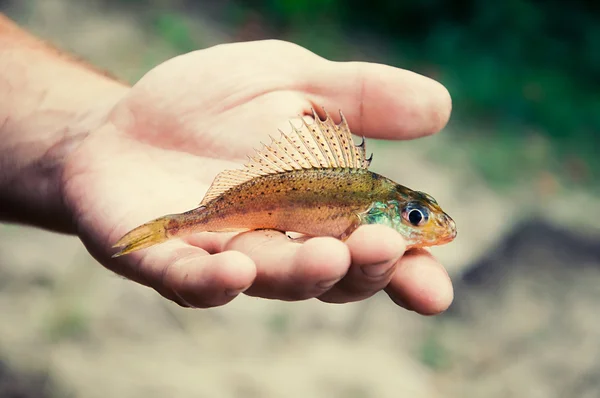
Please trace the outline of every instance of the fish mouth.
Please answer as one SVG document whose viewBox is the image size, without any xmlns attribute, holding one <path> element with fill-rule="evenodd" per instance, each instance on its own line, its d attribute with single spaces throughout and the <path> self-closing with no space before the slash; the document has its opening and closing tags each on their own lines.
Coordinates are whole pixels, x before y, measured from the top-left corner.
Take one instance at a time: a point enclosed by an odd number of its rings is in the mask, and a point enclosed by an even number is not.
<svg viewBox="0 0 600 398">
<path fill-rule="evenodd" d="M 440 243 L 447 243 L 451 242 L 455 239 L 457 235 L 456 231 L 453 232 L 447 235 L 442 238 L 442 242 Z"/>
<path fill-rule="evenodd" d="M 443 221 L 444 228 L 443 232 L 438 240 L 438 244 L 443 244 L 448 243 L 452 241 L 456 238 L 457 234 L 457 230 L 455 221 L 450 217 L 444 213 Z"/>
<path fill-rule="evenodd" d="M 447 237 L 448 241 L 451 241 L 455 239 L 457 235 L 457 231 L 456 224 L 452 218 L 448 217 L 448 224 L 450 232 L 448 233 Z"/>
</svg>

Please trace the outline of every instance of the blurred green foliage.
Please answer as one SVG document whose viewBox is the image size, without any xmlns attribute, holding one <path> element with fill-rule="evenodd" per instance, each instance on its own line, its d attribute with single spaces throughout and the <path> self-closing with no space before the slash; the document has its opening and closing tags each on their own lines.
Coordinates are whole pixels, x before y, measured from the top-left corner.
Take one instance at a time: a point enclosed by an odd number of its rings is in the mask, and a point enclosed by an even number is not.
<svg viewBox="0 0 600 398">
<path fill-rule="evenodd" d="M 396 51 L 390 57 L 431 72 L 451 88 L 455 100 L 459 102 L 463 111 L 489 118 L 509 119 L 540 125 L 558 139 L 577 137 L 587 139 L 600 128 L 600 97 L 596 94 L 600 85 L 600 17 L 600 3 L 586 2 L 515 0 L 493 3 L 485 0 L 457 1 L 430 0 L 415 2 L 389 0 L 385 1 L 367 2 L 340 0 L 249 0 L 244 2 L 259 9 L 269 23 L 286 28 L 295 25 L 305 26 L 309 30 L 319 29 L 323 22 L 337 25 L 351 38 L 361 32 L 378 35 Z M 328 40 L 327 36 L 320 36 L 321 40 Z"/>
<path fill-rule="evenodd" d="M 446 350 L 441 342 L 440 335 L 444 326 L 442 322 L 434 322 L 437 324 L 429 330 L 423 337 L 423 339 L 418 347 L 417 356 L 422 363 L 433 370 L 438 371 L 449 367 L 451 364 L 450 354 Z"/>
<path fill-rule="evenodd" d="M 89 321 L 85 311 L 81 308 L 73 306 L 62 306 L 56 309 L 45 324 L 47 336 L 50 341 L 56 342 L 64 340 L 72 340 L 83 339 L 89 335 Z"/>
<path fill-rule="evenodd" d="M 175 49 L 181 52 L 188 52 L 196 48 L 196 43 L 192 36 L 188 25 L 182 20 L 178 14 L 168 13 L 164 13 L 156 16 L 154 22 L 154 26 L 157 33 Z M 124 0 L 128 2 L 132 0 Z"/>
</svg>

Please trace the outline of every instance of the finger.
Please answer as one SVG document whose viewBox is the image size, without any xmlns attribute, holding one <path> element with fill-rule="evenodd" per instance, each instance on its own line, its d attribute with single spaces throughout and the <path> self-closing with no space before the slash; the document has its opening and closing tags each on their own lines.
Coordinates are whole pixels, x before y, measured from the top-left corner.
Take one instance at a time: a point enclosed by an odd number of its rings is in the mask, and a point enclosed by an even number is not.
<svg viewBox="0 0 600 398">
<path fill-rule="evenodd" d="M 311 95 L 311 101 L 317 112 L 323 107 L 334 117 L 338 110 L 342 110 L 352 130 L 355 134 L 384 139 L 411 139 L 436 133 L 446 125 L 449 119 L 452 107 L 449 92 L 443 85 L 427 77 L 405 70 L 381 64 L 358 62 L 338 62 L 323 61 L 314 63 L 315 67 L 307 73 L 307 90 Z"/>
<path fill-rule="evenodd" d="M 137 264 L 138 272 L 148 284 L 164 296 L 182 305 L 199 308 L 215 307 L 228 303 L 252 284 L 256 275 L 256 268 L 251 259 L 239 252 L 230 251 L 212 255 L 199 248 L 188 245 L 180 241 L 173 241 L 148 249 Z"/>
<path fill-rule="evenodd" d="M 311 239 L 302 244 L 292 242 L 284 234 L 273 231 L 254 231 L 237 235 L 228 245 L 229 249 L 238 250 L 246 254 L 255 262 L 257 269 L 257 277 L 251 288 L 246 291 L 247 295 L 284 300 L 302 300 L 319 296 L 329 289 L 345 275 L 350 265 L 350 254 L 347 246 L 342 242 L 334 238 L 322 237 Z"/>
<path fill-rule="evenodd" d="M 318 298 L 324 301 L 339 303 L 362 300 L 373 295 L 387 286 L 396 268 L 396 263 L 404 252 L 406 245 L 400 234 L 388 227 L 381 225 L 366 225 L 360 227 L 350 236 L 346 242 L 351 254 L 352 264 L 346 276 L 330 290 Z"/>
<path fill-rule="evenodd" d="M 392 300 L 399 305 L 423 315 L 433 315 L 445 311 L 453 301 L 453 292 L 452 283 L 445 269 L 431 254 L 424 250 L 410 250 L 402 257 L 392 278 L 385 290 Z"/>
<path fill-rule="evenodd" d="M 219 253 L 225 250 L 228 243 L 232 238 L 238 234 L 237 232 L 200 232 L 181 238 L 186 242 L 193 246 L 201 248 L 210 254 L 214 254 Z"/>
</svg>

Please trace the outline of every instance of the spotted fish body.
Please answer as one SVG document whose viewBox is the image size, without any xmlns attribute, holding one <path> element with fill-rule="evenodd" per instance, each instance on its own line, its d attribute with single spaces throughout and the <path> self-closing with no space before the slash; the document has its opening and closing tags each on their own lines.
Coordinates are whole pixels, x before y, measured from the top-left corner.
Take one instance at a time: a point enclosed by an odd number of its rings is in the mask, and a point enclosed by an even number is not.
<svg viewBox="0 0 600 398">
<path fill-rule="evenodd" d="M 163 242 L 169 239 L 199 232 L 226 232 L 265 229 L 300 233 L 309 236 L 331 236 L 344 240 L 358 227 L 365 224 L 383 224 L 394 228 L 404 236 L 409 248 L 437 245 L 449 242 L 456 236 L 455 224 L 431 196 L 405 187 L 368 170 L 372 158 L 366 158 L 364 138 L 360 145 L 355 144 L 344 116 L 340 111 L 341 124 L 335 124 L 329 114 L 323 122 L 313 109 L 314 122 L 310 124 L 304 121 L 299 129 L 292 124 L 292 133 L 287 135 L 282 132 L 279 140 L 273 139 L 253 156 L 243 169 L 224 171 L 217 176 L 199 206 L 185 213 L 168 215 L 149 222 L 127 233 L 115 246 L 123 248 L 114 256 L 119 256 Z"/>
</svg>

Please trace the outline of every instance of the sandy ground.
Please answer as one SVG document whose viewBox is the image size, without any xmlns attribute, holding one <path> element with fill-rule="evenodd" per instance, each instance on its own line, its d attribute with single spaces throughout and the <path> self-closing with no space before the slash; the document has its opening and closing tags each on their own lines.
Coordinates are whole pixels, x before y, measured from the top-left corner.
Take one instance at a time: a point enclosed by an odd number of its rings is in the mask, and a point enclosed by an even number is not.
<svg viewBox="0 0 600 398">
<path fill-rule="evenodd" d="M 11 225 L 0 225 L 0 352 L 14 368 L 47 371 L 64 392 L 79 397 L 214 397 L 467 397 L 585 397 L 589 389 L 565 395 L 547 381 L 552 370 L 565 375 L 560 358 L 581 369 L 571 367 L 570 379 L 594 373 L 597 345 L 593 337 L 600 329 L 588 317 L 593 310 L 600 260 L 592 256 L 587 267 L 579 268 L 575 277 L 561 267 L 565 262 L 557 255 L 529 258 L 533 245 L 522 248 L 522 261 L 496 253 L 491 258 L 504 261 L 498 267 L 526 261 L 537 266 L 506 271 L 507 277 L 470 285 L 460 278 L 472 263 L 476 267 L 523 217 L 533 214 L 529 192 L 500 196 L 469 171 L 468 165 L 457 164 L 452 168 L 429 161 L 431 153 L 448 141 L 435 137 L 420 143 L 370 147 L 375 153 L 374 170 L 431 193 L 450 210 L 461 230 L 455 243 L 435 250 L 458 283 L 462 311 L 435 318 L 424 318 L 397 308 L 382 294 L 359 304 L 329 305 L 314 301 L 288 303 L 241 297 L 221 309 L 194 311 L 181 309 L 150 290 L 121 279 L 99 267 L 75 238 Z M 125 77 L 138 76 L 150 58 L 153 63 L 176 54 L 163 43 L 143 30 L 132 14 L 96 8 L 71 0 L 36 0 L 23 22 L 37 33 Z M 583 221 L 573 220 L 566 204 L 598 209 L 595 201 L 583 195 L 535 202 L 537 210 L 556 223 L 582 229 Z M 529 281 L 537 281 L 540 274 L 550 273 L 558 287 L 568 286 L 570 304 L 550 318 L 547 311 L 556 304 L 556 297 L 547 292 L 550 282 L 541 285 L 548 295 L 532 296 Z M 573 313 L 572 327 L 564 327 L 531 350 L 508 348 L 511 339 L 541 330 L 553 330 L 558 318 Z M 208 46 L 228 39 L 227 33 L 211 22 L 198 20 L 195 25 Z M 587 285 L 585 300 L 572 291 L 573 286 Z M 562 351 L 549 350 L 562 339 Z M 8 11 L 18 18 L 21 5 Z M 504 292 L 501 300 L 493 293 Z M 401 159 L 401 166 L 389 159 Z M 550 364 L 547 371 L 539 363 Z M 544 377 L 531 376 L 544 371 Z"/>
</svg>

